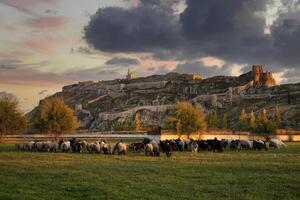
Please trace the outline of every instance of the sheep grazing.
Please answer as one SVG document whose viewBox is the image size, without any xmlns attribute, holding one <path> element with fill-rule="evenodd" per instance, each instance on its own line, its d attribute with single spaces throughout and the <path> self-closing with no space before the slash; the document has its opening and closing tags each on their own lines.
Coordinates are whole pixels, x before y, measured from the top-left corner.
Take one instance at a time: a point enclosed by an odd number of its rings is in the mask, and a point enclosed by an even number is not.
<svg viewBox="0 0 300 200">
<path fill-rule="evenodd" d="M 268 150 L 267 146 L 265 142 L 261 140 L 253 140 L 253 145 L 252 149 L 255 150 L 259 150 L 259 151 L 263 149 L 265 149 L 267 151 Z"/>
<path fill-rule="evenodd" d="M 161 151 L 165 153 L 167 157 L 170 157 L 172 154 L 172 147 L 169 142 L 171 141 L 167 140 L 164 140 L 166 141 L 160 141 L 159 146 L 161 150 Z"/>
<path fill-rule="evenodd" d="M 134 151 L 138 153 L 141 153 L 139 152 L 143 151 L 144 147 L 145 146 L 143 142 L 137 142 L 130 144 L 129 148 L 133 151 Z"/>
<path fill-rule="evenodd" d="M 87 144 L 86 147 L 88 152 L 91 153 L 100 153 L 101 151 L 101 147 L 99 142 L 97 140 L 96 142 Z"/>
<path fill-rule="evenodd" d="M 156 141 L 151 141 L 151 142 L 145 145 L 144 150 L 146 156 L 157 156 L 157 158 L 160 154 L 159 150 L 159 146 Z"/>
<path fill-rule="evenodd" d="M 148 145 L 147 143 L 144 147 L 144 151 L 146 156 L 154 156 L 153 147 L 153 145 L 148 143 Z"/>
<path fill-rule="evenodd" d="M 174 149 L 173 147 L 174 150 L 183 151 L 185 147 L 185 142 L 178 138 L 179 139 L 174 140 L 175 144 Z"/>
<path fill-rule="evenodd" d="M 85 147 L 86 149 L 87 143 L 86 141 L 78 141 L 74 138 L 73 138 L 69 141 L 71 142 L 71 146 L 73 153 L 80 153 L 82 152 Z"/>
<path fill-rule="evenodd" d="M 50 152 L 52 147 L 52 142 L 50 141 L 45 141 L 47 142 L 43 142 L 42 151 L 45 152 Z"/>
<path fill-rule="evenodd" d="M 126 143 L 124 143 L 121 139 L 121 141 L 116 143 L 114 146 L 112 153 L 113 155 L 116 151 L 119 155 L 126 155 L 127 151 L 127 147 Z"/>
<path fill-rule="evenodd" d="M 44 151 L 43 150 L 43 146 L 44 146 L 43 142 L 39 141 L 40 142 L 36 142 L 35 145 L 35 149 L 40 152 Z"/>
<path fill-rule="evenodd" d="M 111 145 L 108 144 L 102 141 L 102 143 L 100 144 L 102 148 L 103 153 L 107 155 L 107 154 L 111 154 L 112 150 L 110 149 L 112 148 Z"/>
<path fill-rule="evenodd" d="M 197 153 L 198 147 L 198 145 L 196 141 L 192 141 L 190 144 L 189 150 L 190 149 L 192 153 Z"/>
<path fill-rule="evenodd" d="M 226 146 L 226 145 L 223 141 L 217 140 L 217 138 L 213 139 L 211 139 L 206 141 L 208 145 L 208 150 L 215 152 L 223 152 Z"/>
<path fill-rule="evenodd" d="M 240 139 L 241 149 L 245 149 L 249 150 L 253 148 L 253 141 L 249 140 L 241 140 Z"/>
<path fill-rule="evenodd" d="M 276 138 L 272 138 L 268 137 L 267 140 L 269 142 L 269 146 L 270 148 L 274 148 L 278 149 L 282 146 L 285 146 L 283 147 L 287 148 L 287 145 L 286 144 L 282 142 L 282 140 Z"/>
<path fill-rule="evenodd" d="M 16 149 L 20 151 L 25 150 L 26 146 L 26 144 L 22 143 L 16 143 L 15 146 Z"/>
<path fill-rule="evenodd" d="M 198 148 L 198 149 L 203 151 L 207 151 L 209 148 L 207 141 L 201 140 L 197 140 Z"/>
<path fill-rule="evenodd" d="M 148 138 L 144 138 L 143 143 L 144 148 L 144 152 L 146 156 L 159 156 L 160 154 L 159 148 L 159 144 L 156 141 L 152 140 L 152 141 Z"/>
<path fill-rule="evenodd" d="M 71 142 L 69 141 L 65 141 L 67 142 L 62 142 L 60 146 L 60 150 L 63 152 L 69 152 L 71 149 Z"/>
<path fill-rule="evenodd" d="M 29 141 L 26 145 L 26 149 L 30 151 L 33 151 L 35 147 L 35 142 L 33 141 Z"/>
</svg>

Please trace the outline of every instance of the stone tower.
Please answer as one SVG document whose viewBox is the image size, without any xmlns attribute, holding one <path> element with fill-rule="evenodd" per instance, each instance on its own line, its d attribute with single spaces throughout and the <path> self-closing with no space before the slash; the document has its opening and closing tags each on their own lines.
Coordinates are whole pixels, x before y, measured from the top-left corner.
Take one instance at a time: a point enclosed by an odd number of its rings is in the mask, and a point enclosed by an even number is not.
<svg viewBox="0 0 300 200">
<path fill-rule="evenodd" d="M 273 76 L 272 72 L 266 71 L 265 73 L 262 65 L 253 65 L 251 75 L 252 73 L 252 79 L 254 84 L 253 84 L 256 88 L 265 87 L 271 87 L 276 85 L 276 81 L 273 77 Z"/>
<path fill-rule="evenodd" d="M 263 66 L 261 65 L 253 65 L 252 68 L 252 75 L 254 82 L 259 82 L 261 74 L 263 74 Z"/>
<path fill-rule="evenodd" d="M 126 79 L 129 80 L 136 79 L 136 73 L 135 72 L 131 72 L 129 68 L 126 76 Z"/>
</svg>

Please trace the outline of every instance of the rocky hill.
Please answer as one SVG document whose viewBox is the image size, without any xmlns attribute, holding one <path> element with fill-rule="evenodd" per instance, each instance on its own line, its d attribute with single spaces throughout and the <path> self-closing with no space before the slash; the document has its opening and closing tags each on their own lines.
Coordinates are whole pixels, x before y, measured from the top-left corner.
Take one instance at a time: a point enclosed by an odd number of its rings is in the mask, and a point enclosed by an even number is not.
<svg viewBox="0 0 300 200">
<path fill-rule="evenodd" d="M 81 82 L 63 87 L 61 92 L 55 94 L 54 96 L 63 97 L 66 103 L 70 105 L 74 109 L 80 120 L 81 127 L 92 130 L 110 130 L 115 123 L 120 122 L 131 121 L 135 116 L 138 111 L 141 114 L 142 122 L 148 125 L 162 125 L 164 117 L 177 101 L 182 100 L 187 100 L 201 104 L 206 113 L 216 109 L 221 116 L 226 112 L 232 121 L 236 119 L 242 107 L 250 112 L 252 110 L 257 112 L 262 108 L 266 108 L 271 115 L 277 105 L 281 108 L 284 121 L 288 126 L 296 129 L 300 129 L 300 84 L 276 85 L 276 81 L 273 77 L 271 72 L 265 72 L 262 66 L 255 65 L 251 71 L 237 77 L 227 76 L 218 76 L 201 80 L 200 75 L 171 73 L 164 75 L 156 75 L 140 78 L 131 79 L 128 75 L 126 79 L 119 79 L 108 81 L 95 81 Z"/>
</svg>

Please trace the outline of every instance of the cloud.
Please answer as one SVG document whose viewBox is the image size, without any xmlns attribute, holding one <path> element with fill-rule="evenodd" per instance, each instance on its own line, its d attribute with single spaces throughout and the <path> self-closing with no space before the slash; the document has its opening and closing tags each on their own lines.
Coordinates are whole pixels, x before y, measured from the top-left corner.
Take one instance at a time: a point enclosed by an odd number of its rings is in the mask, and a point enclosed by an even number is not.
<svg viewBox="0 0 300 200">
<path fill-rule="evenodd" d="M 57 10 L 47 9 L 46 8 L 45 13 L 48 14 L 56 15 L 58 12 Z"/>
<path fill-rule="evenodd" d="M 88 47 L 85 47 L 81 46 L 77 48 L 71 48 L 70 51 L 71 54 L 77 53 L 89 55 L 98 53 L 95 51 L 95 50 Z"/>
<path fill-rule="evenodd" d="M 188 61 L 178 65 L 174 71 L 181 73 L 188 73 L 195 74 L 199 74 L 203 77 L 206 78 L 219 75 L 231 75 L 232 71 L 232 66 L 230 65 L 224 64 L 224 65 L 220 67 L 216 66 L 205 66 L 202 61 Z"/>
<path fill-rule="evenodd" d="M 52 4 L 57 2 L 59 0 L 28 0 L 24 1 L 16 0 L 1 0 L 0 3 L 4 4 L 4 5 L 12 7 L 21 12 L 31 16 L 38 16 L 38 15 L 34 10 L 33 12 L 32 8 L 40 4 Z"/>
<path fill-rule="evenodd" d="M 49 91 L 45 89 L 46 90 L 43 90 L 39 92 L 38 91 L 38 95 L 43 95 Z"/>
<path fill-rule="evenodd" d="M 168 67 L 165 65 L 161 65 L 163 66 L 160 66 L 156 69 L 155 74 L 165 74 L 170 72 L 170 68 L 169 70 Z"/>
<path fill-rule="evenodd" d="M 135 59 L 135 58 L 119 57 L 113 57 L 113 58 L 105 62 L 107 63 L 104 64 L 109 65 L 122 66 L 126 67 L 140 64 L 139 60 Z"/>
<path fill-rule="evenodd" d="M 47 40 L 43 39 L 32 38 L 24 41 L 24 45 L 25 47 L 35 51 L 40 52 L 45 54 L 49 54 L 53 52 L 52 45 L 52 43 Z"/>
<path fill-rule="evenodd" d="M 31 18 L 27 19 L 24 23 L 26 23 L 24 24 L 38 30 L 54 30 L 62 28 L 65 24 L 66 24 L 71 20 L 67 17 L 63 16 L 41 16 L 36 18 Z"/>
<path fill-rule="evenodd" d="M 17 60 L 0 60 L 0 84 L 28 85 L 33 86 L 43 86 L 60 85 L 58 86 L 69 84 L 80 81 L 95 80 L 108 80 L 117 78 L 121 78 L 124 76 L 115 70 L 103 70 L 103 66 L 92 67 L 87 69 L 77 69 L 80 67 L 74 67 L 74 69 L 66 71 L 61 73 L 45 72 L 39 70 L 40 68 L 48 65 L 48 62 L 43 61 L 38 63 L 25 63 L 21 61 Z"/>
<path fill-rule="evenodd" d="M 186 0 L 186 6 L 180 14 L 176 13 L 174 7 L 175 3 L 165 2 L 161 0 L 140 0 L 135 6 L 128 8 L 119 8 L 111 7 L 99 9 L 91 18 L 84 31 L 86 42 L 97 49 L 106 52 L 116 52 L 123 53 L 134 52 L 138 53 L 143 52 L 151 53 L 153 59 L 162 60 L 179 60 L 187 63 L 191 60 L 207 57 L 213 57 L 224 61 L 223 66 L 231 66 L 231 63 L 246 64 L 262 64 L 267 66 L 269 70 L 279 72 L 285 69 L 298 69 L 300 61 L 298 54 L 300 50 L 300 5 L 298 0 L 281 0 L 281 9 L 277 8 L 279 1 L 271 0 L 233 0 L 229 1 L 211 0 Z M 270 8 L 277 11 L 274 15 L 271 23 L 266 19 Z M 224 70 L 220 66 L 214 70 Z M 266 35 L 266 28 L 270 30 Z"/>
<path fill-rule="evenodd" d="M 175 17 L 170 9 L 164 9 L 158 6 L 152 6 L 159 1 L 144 1 L 136 7 L 128 8 L 130 9 L 115 7 L 100 8 L 94 15 L 92 15 L 89 23 L 85 28 L 85 35 L 84 37 L 88 44 L 99 50 L 110 52 L 142 52 L 153 51 L 158 48 L 164 48 L 168 49 L 173 48 L 177 45 L 179 26 Z"/>
</svg>

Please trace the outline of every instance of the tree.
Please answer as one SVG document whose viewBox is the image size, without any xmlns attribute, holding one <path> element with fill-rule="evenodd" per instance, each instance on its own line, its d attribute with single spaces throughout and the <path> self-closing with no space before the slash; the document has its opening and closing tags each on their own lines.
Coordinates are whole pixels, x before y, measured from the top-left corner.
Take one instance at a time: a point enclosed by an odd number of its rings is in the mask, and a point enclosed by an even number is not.
<svg viewBox="0 0 300 200">
<path fill-rule="evenodd" d="M 121 122 L 117 122 L 113 124 L 113 130 L 116 131 L 131 131 L 133 128 L 132 123 L 126 120 L 127 121 Z"/>
<path fill-rule="evenodd" d="M 256 127 L 256 119 L 255 115 L 253 111 L 251 111 L 250 116 L 249 123 L 249 127 L 252 132 L 255 131 Z"/>
<path fill-rule="evenodd" d="M 274 122 L 277 128 L 280 128 L 281 126 L 281 113 L 278 106 L 276 106 L 274 116 Z"/>
<path fill-rule="evenodd" d="M 208 123 L 209 121 L 209 127 L 212 128 L 216 128 L 218 123 L 218 119 L 217 112 L 214 110 L 209 116 Z"/>
<path fill-rule="evenodd" d="M 258 121 L 263 122 L 264 122 L 268 121 L 267 114 L 267 112 L 265 108 L 264 108 L 262 109 L 261 109 L 259 114 L 258 117 Z"/>
<path fill-rule="evenodd" d="M 264 133 L 268 134 L 272 133 L 276 133 L 276 127 L 275 123 L 274 123 L 270 120 L 268 120 L 267 113 L 266 109 L 264 107 L 260 112 L 256 120 L 256 126 L 254 132 L 259 133 Z"/>
<path fill-rule="evenodd" d="M 133 126 L 134 126 L 134 130 L 136 131 L 140 131 L 141 127 L 141 123 L 140 114 L 138 113 L 136 113 Z"/>
<path fill-rule="evenodd" d="M 221 127 L 223 129 L 227 129 L 228 127 L 228 118 L 226 112 L 223 116 Z"/>
<path fill-rule="evenodd" d="M 206 130 L 207 126 L 205 118 L 205 115 L 200 106 L 191 104 L 190 102 L 186 101 L 181 101 L 183 102 L 178 102 L 175 107 L 174 112 L 172 112 L 168 115 L 166 119 L 166 123 L 170 125 L 169 127 L 173 129 L 183 133 L 187 133 L 189 138 L 189 134 L 194 131 Z"/>
<path fill-rule="evenodd" d="M 18 106 L 18 101 L 14 98 L 10 96 L 6 95 L 1 97 L 0 98 L 0 135 L 1 137 L 6 134 L 15 134 L 23 132 L 26 130 L 28 121 L 26 116 L 25 116 L 19 111 Z"/>
<path fill-rule="evenodd" d="M 52 133 L 57 137 L 61 134 L 65 132 L 68 132 L 76 130 L 79 126 L 79 124 L 77 118 L 74 114 L 74 112 L 69 106 L 65 104 L 62 98 L 51 98 L 43 101 L 36 111 L 35 115 L 32 120 L 33 124 L 33 125 L 36 129 L 37 130 L 42 133 Z"/>
<path fill-rule="evenodd" d="M 238 129 L 242 131 L 244 131 L 248 129 L 247 124 L 247 115 L 244 108 L 243 110 L 242 108 L 240 115 L 238 123 Z"/>
</svg>

